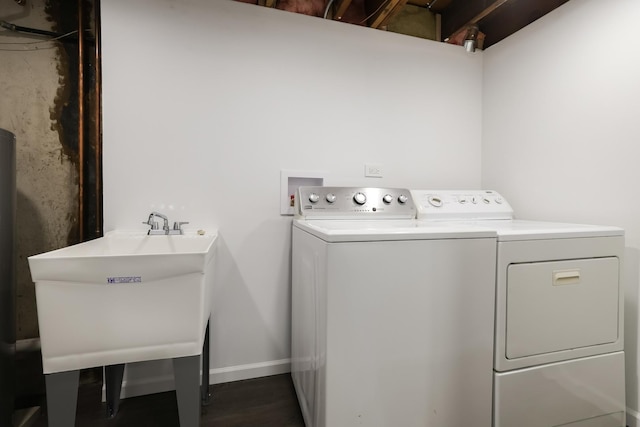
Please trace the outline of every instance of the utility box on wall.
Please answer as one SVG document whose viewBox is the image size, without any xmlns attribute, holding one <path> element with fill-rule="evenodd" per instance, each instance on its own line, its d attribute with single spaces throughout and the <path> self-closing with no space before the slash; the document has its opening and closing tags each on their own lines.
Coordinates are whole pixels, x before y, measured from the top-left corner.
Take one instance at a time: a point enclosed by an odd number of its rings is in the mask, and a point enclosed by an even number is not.
<svg viewBox="0 0 640 427">
<path fill-rule="evenodd" d="M 281 172 L 280 211 L 281 215 L 294 215 L 294 200 L 296 189 L 301 186 L 323 186 L 327 175 L 327 173 L 322 171 L 305 171 L 283 170 Z"/>
</svg>

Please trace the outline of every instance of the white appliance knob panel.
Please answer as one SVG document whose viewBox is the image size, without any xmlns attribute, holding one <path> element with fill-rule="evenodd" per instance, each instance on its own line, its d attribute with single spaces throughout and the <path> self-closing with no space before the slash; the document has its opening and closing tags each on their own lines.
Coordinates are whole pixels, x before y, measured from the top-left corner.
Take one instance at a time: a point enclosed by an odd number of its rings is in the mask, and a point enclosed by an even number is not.
<svg viewBox="0 0 640 427">
<path fill-rule="evenodd" d="M 414 219 L 416 215 L 416 207 L 410 191 L 404 188 L 330 187 L 320 186 L 300 186 L 296 191 L 295 199 L 301 203 L 295 203 L 295 214 L 297 218 L 314 219 L 328 218 L 333 219 L 371 218 L 388 219 Z M 427 204 L 426 197 L 423 203 Z"/>
<path fill-rule="evenodd" d="M 353 197 L 353 200 L 359 205 L 363 205 L 365 204 L 367 199 L 365 194 L 361 192 L 357 192 Z"/>
</svg>

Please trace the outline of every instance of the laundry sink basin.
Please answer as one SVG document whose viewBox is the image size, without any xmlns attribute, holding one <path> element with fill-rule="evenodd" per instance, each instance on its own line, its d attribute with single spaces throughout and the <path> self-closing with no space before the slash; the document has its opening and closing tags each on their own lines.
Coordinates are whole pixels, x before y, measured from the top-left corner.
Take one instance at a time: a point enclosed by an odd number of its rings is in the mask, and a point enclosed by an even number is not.
<svg viewBox="0 0 640 427">
<path fill-rule="evenodd" d="M 210 313 L 216 234 L 199 235 L 195 234 L 149 236 L 140 232 L 127 232 L 113 231 L 100 238 L 31 257 L 28 261 L 35 286 L 44 373 L 49 373 L 131 362 L 198 355 L 202 350 L 204 333 Z"/>
</svg>

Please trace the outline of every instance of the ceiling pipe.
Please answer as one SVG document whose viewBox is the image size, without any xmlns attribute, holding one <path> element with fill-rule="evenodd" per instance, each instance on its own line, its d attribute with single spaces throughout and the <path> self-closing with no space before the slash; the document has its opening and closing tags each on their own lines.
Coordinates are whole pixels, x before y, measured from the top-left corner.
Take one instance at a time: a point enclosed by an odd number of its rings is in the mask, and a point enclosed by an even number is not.
<svg viewBox="0 0 640 427">
<path fill-rule="evenodd" d="M 477 25 L 471 25 L 467 30 L 464 41 L 464 46 L 466 51 L 470 53 L 475 52 L 477 45 L 478 40 L 479 28 Z"/>
<path fill-rule="evenodd" d="M 80 242 L 84 241 L 84 57 L 83 53 L 84 47 L 84 36 L 83 9 L 82 4 L 83 0 L 78 0 L 78 68 L 78 160 L 78 234 Z"/>
<path fill-rule="evenodd" d="M 101 44 L 101 33 L 100 0 L 95 0 L 94 5 L 94 20 L 95 48 L 94 52 L 95 56 L 95 76 L 94 99 L 94 107 L 95 121 L 94 125 L 95 163 L 95 207 L 96 211 L 95 232 L 96 237 L 103 235 L 102 204 L 102 131 L 101 108 Z"/>
<path fill-rule="evenodd" d="M 327 19 L 330 9 L 333 4 L 335 0 L 329 0 L 325 8 L 323 16 L 324 19 Z"/>
</svg>

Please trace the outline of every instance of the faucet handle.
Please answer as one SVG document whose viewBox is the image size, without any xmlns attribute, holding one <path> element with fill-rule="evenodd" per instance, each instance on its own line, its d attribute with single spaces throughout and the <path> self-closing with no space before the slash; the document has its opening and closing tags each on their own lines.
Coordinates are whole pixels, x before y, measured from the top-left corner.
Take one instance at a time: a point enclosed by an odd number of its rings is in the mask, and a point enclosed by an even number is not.
<svg viewBox="0 0 640 427">
<path fill-rule="evenodd" d="M 152 213 L 146 222 L 144 220 L 142 223 L 151 227 L 151 230 L 157 230 L 158 228 L 158 223 L 157 221 L 153 221 L 154 217 L 154 214 Z"/>
</svg>

